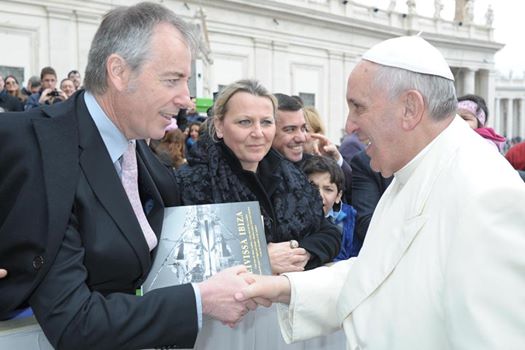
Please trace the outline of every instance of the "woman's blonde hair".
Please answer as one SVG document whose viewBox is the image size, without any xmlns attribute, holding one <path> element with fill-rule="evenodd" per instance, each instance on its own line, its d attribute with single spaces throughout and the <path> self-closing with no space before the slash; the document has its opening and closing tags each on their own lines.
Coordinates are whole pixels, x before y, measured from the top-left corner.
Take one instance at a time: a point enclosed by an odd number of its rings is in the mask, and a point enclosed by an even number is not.
<svg viewBox="0 0 525 350">
<path fill-rule="evenodd" d="M 325 134 L 325 127 L 317 110 L 312 106 L 305 106 L 307 107 L 303 107 L 304 115 L 306 120 L 308 131 L 308 132 L 315 133 Z"/>
</svg>

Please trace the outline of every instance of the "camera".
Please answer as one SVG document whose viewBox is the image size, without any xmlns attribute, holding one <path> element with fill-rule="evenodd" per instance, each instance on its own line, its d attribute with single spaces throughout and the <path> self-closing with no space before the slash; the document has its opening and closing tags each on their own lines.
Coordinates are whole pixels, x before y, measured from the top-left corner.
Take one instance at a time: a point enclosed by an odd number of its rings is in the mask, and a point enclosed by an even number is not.
<svg viewBox="0 0 525 350">
<path fill-rule="evenodd" d="M 49 96 L 56 97 L 60 95 L 58 91 L 56 90 L 54 90 L 50 92 L 46 95 Z"/>
</svg>

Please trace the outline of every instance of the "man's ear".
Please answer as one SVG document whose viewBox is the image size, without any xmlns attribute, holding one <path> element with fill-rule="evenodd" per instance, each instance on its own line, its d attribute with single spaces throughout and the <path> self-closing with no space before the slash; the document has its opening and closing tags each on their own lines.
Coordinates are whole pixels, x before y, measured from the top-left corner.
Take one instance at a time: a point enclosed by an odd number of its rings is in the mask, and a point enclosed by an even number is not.
<svg viewBox="0 0 525 350">
<path fill-rule="evenodd" d="M 123 91 L 127 90 L 129 81 L 129 70 L 127 65 L 124 59 L 120 55 L 116 54 L 111 54 L 106 61 L 106 65 L 108 84 L 113 86 L 119 91 Z"/>
<path fill-rule="evenodd" d="M 423 97 L 419 91 L 415 90 L 408 90 L 403 94 L 404 110 L 404 114 L 402 120 L 402 125 L 403 129 L 407 131 L 415 128 L 421 121 L 423 117 L 425 109 L 425 105 Z"/>
</svg>

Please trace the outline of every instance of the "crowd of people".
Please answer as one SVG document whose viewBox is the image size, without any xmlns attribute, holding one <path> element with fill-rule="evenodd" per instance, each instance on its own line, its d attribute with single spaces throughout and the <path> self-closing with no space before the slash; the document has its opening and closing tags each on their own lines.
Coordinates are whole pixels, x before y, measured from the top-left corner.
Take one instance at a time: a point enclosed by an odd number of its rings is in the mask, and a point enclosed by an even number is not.
<svg viewBox="0 0 525 350">
<path fill-rule="evenodd" d="M 457 99 L 452 72 L 440 52 L 420 36 L 399 37 L 381 42 L 366 52 L 349 77 L 346 96 L 349 112 L 346 127 L 347 137 L 339 149 L 324 133 L 323 118 L 296 96 L 271 92 L 255 79 L 244 79 L 231 83 L 218 93 L 209 114 L 201 115 L 188 91 L 191 62 L 198 44 L 192 27 L 161 4 L 147 2 L 111 9 L 104 17 L 91 44 L 83 85 L 78 70 L 71 71 L 58 88 L 56 70 L 47 66 L 21 90 L 16 76 L 0 77 L 0 105 L 6 112 L 0 116 L 0 321 L 33 313 L 52 347 L 86 349 L 192 348 L 206 316 L 233 327 L 251 310 L 278 302 L 281 331 L 287 342 L 301 340 L 343 328 L 350 348 L 393 349 L 516 349 L 525 345 L 524 297 L 525 187 L 516 170 L 525 170 L 525 151 L 521 143 L 510 149 L 506 159 L 501 155 L 505 139 L 486 126 L 489 113 L 484 100 L 472 94 Z M 142 296 L 134 295 L 149 273 L 162 226 L 164 209 L 169 206 L 252 201 L 260 203 L 272 276 L 252 275 L 242 266 L 231 267 L 202 282 L 156 289 Z"/>
<path fill-rule="evenodd" d="M 45 105 L 50 105 L 65 101 L 76 91 L 81 89 L 81 78 L 80 74 L 77 70 L 73 70 L 68 73 L 67 77 L 61 80 L 58 88 L 57 85 L 57 75 L 55 69 L 48 66 L 41 69 L 40 76 L 33 76 L 28 79 L 26 86 L 21 86 L 18 79 L 14 75 L 0 76 L 0 107 L 2 112 L 12 112 L 25 111 Z"/>
</svg>

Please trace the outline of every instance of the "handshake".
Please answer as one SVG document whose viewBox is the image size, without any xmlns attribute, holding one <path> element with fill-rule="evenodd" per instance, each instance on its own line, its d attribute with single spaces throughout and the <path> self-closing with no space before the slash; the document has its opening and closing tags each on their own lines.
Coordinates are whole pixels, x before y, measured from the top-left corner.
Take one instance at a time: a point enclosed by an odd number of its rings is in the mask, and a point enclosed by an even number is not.
<svg viewBox="0 0 525 350">
<path fill-rule="evenodd" d="M 254 310 L 260 305 L 268 307 L 274 302 L 289 303 L 290 297 L 290 284 L 287 277 L 283 276 L 265 276 L 252 274 L 248 272 L 245 266 L 241 265 L 226 269 L 218 273 L 207 280 L 197 284 L 200 292 L 202 305 L 202 313 L 220 321 L 225 324 L 233 328 L 249 310 Z"/>
</svg>

